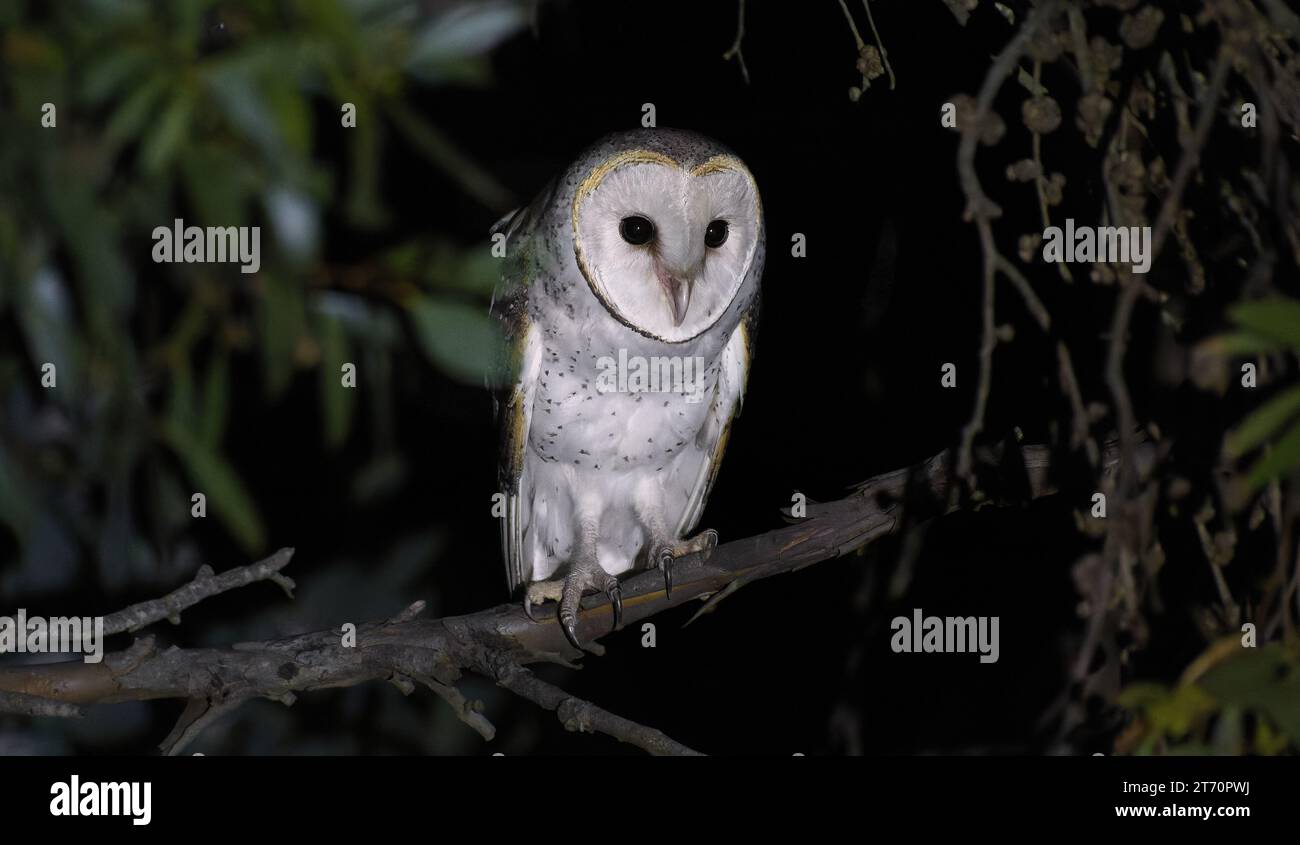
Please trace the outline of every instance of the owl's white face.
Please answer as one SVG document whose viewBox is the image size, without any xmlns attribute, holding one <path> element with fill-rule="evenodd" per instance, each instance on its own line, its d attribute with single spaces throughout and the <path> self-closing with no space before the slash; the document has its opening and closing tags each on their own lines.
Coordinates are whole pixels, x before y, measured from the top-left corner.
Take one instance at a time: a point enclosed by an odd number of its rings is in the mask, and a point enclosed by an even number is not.
<svg viewBox="0 0 1300 845">
<path fill-rule="evenodd" d="M 648 150 L 634 150 L 617 154 L 596 167 L 578 188 L 573 205 L 575 249 L 579 265 L 594 293 L 617 319 L 648 335 L 671 343 L 695 338 L 719 320 L 741 288 L 762 235 L 758 193 L 752 176 L 740 161 L 730 156 L 717 156 L 694 169 L 685 169 L 669 157 Z"/>
</svg>

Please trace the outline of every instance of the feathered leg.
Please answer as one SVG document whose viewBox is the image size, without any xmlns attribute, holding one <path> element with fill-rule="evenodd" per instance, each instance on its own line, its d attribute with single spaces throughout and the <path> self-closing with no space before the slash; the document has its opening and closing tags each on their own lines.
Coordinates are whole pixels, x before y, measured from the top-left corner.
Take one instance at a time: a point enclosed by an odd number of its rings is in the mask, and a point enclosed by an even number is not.
<svg viewBox="0 0 1300 845">
<path fill-rule="evenodd" d="M 680 557 L 697 552 L 702 553 L 706 561 L 709 554 L 718 544 L 719 538 L 716 530 L 708 529 L 702 531 L 690 538 L 677 538 L 669 531 L 661 509 L 651 506 L 640 508 L 640 515 L 649 536 L 649 547 L 648 565 L 659 568 L 663 578 L 667 597 L 671 599 L 672 587 L 672 570 L 675 560 Z"/>
<path fill-rule="evenodd" d="M 613 609 L 613 630 L 617 630 L 621 624 L 623 611 L 619 581 L 600 566 L 597 554 L 598 523 L 593 519 L 584 519 L 576 547 L 563 579 L 535 582 L 528 585 L 524 598 L 524 609 L 528 616 L 536 622 L 531 606 L 548 600 L 557 601 L 559 622 L 569 642 L 577 649 L 582 649 L 575 631 L 582 596 L 586 591 L 602 592 L 608 597 Z"/>
</svg>

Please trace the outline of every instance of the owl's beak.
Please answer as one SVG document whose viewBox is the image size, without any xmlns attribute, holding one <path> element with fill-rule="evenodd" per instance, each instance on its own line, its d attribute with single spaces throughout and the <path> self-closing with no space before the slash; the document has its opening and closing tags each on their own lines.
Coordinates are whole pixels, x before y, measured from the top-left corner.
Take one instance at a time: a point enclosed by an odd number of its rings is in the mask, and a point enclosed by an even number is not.
<svg viewBox="0 0 1300 845">
<path fill-rule="evenodd" d="M 693 281 L 672 275 L 657 266 L 656 273 L 666 295 L 672 314 L 674 327 L 680 326 L 684 320 L 689 306 L 693 285 Z"/>
</svg>

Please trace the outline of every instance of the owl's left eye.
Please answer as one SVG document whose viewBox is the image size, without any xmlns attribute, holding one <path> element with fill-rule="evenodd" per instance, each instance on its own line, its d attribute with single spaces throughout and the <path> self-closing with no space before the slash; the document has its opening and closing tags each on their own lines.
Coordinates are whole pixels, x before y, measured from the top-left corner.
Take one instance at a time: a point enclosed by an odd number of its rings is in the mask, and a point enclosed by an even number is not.
<svg viewBox="0 0 1300 845">
<path fill-rule="evenodd" d="M 704 238 L 706 246 L 713 248 L 720 247 L 727 239 L 729 232 L 729 227 L 725 220 L 718 219 L 711 222 L 707 227 Z"/>
</svg>

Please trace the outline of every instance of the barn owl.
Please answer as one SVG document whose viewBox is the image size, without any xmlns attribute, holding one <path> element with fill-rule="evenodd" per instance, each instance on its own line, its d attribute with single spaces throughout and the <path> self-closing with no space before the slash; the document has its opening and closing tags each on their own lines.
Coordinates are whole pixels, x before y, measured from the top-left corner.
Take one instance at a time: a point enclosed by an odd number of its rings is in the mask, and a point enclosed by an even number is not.
<svg viewBox="0 0 1300 845">
<path fill-rule="evenodd" d="M 505 236 L 507 262 L 492 305 L 509 343 L 499 474 L 505 504 L 501 538 L 509 584 L 535 622 L 534 605 L 553 600 L 566 638 L 579 649 L 575 626 L 584 592 L 602 592 L 609 598 L 615 629 L 622 620 L 619 576 L 635 568 L 658 567 L 670 598 L 674 558 L 715 548 L 719 536 L 712 529 L 695 533 L 743 396 L 753 348 L 766 237 L 756 180 L 740 159 L 709 138 L 679 130 L 645 129 L 608 135 L 584 152 L 531 203 L 503 219 L 493 230 Z"/>
</svg>

